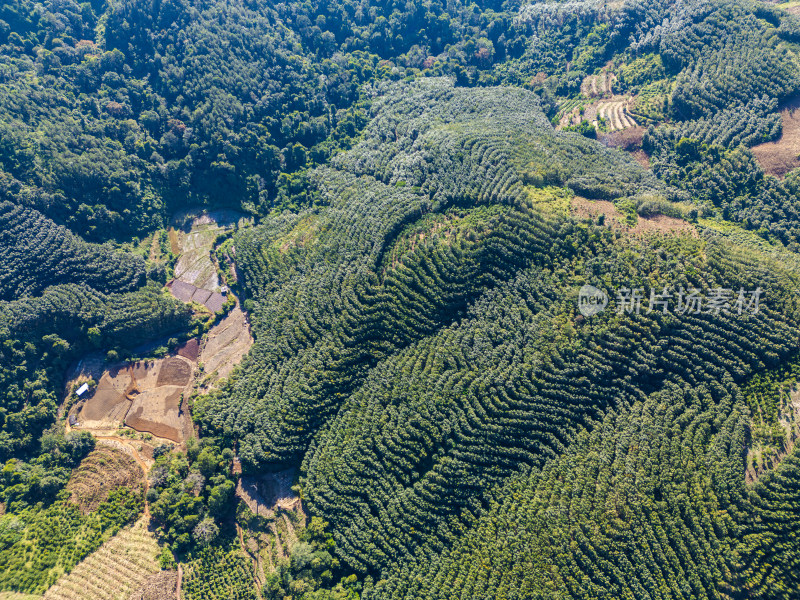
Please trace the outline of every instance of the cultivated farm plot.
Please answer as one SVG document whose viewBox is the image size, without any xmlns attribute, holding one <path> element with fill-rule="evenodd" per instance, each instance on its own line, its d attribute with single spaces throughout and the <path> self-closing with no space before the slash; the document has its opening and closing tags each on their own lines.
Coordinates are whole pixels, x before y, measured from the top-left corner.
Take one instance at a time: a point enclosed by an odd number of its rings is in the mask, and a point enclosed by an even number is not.
<svg viewBox="0 0 800 600">
<path fill-rule="evenodd" d="M 143 483 L 144 474 L 135 459 L 120 450 L 105 444 L 99 444 L 81 463 L 78 468 L 74 470 L 67 486 L 67 490 L 71 496 L 71 501 L 80 507 L 82 513 L 86 514 L 95 510 L 99 504 L 106 500 L 111 491 L 121 486 L 132 487 Z"/>
<path fill-rule="evenodd" d="M 160 570 L 156 557 L 159 551 L 155 537 L 148 527 L 149 519 L 143 518 L 132 526 L 124 529 L 76 566 L 72 572 L 61 577 L 43 596 L 43 600 L 127 600 L 141 589 L 146 587 L 152 578 L 159 576 Z M 175 598 L 174 587 L 171 595 L 162 598 Z"/>
<path fill-rule="evenodd" d="M 250 332 L 249 323 L 246 315 L 237 304 L 230 313 L 209 331 L 201 351 L 199 360 L 210 377 L 204 384 L 208 387 L 218 380 L 228 377 L 233 370 L 253 344 L 253 338 Z"/>
<path fill-rule="evenodd" d="M 613 84 L 617 79 L 615 75 L 608 71 L 602 71 L 600 74 L 587 76 L 583 81 L 581 85 L 581 92 L 588 97 L 595 97 L 613 94 Z"/>
<path fill-rule="evenodd" d="M 572 109 L 568 108 L 559 121 L 559 128 L 578 124 L 583 120 L 591 122 L 596 128 L 600 128 L 601 118 L 605 125 L 605 131 L 610 132 L 620 131 L 638 126 L 636 122 L 629 112 L 629 108 L 633 100 L 626 96 L 617 96 L 606 99 L 595 100 L 590 104 L 584 106 L 583 114 L 580 111 L 580 107 L 577 103 Z"/>
<path fill-rule="evenodd" d="M 207 374 L 201 385 L 206 390 L 212 389 L 220 380 L 229 376 L 254 343 L 246 313 L 237 305 L 208 332 L 205 340 L 191 339 L 181 346 L 175 354 L 161 359 L 114 365 L 103 371 L 94 394 L 73 412 L 77 420 L 75 427 L 107 435 L 123 424 L 137 431 L 180 444 L 191 436 L 193 431 L 187 400 L 193 390 L 196 363 L 202 363 Z"/>
<path fill-rule="evenodd" d="M 613 132 L 636 126 L 636 122 L 627 114 L 627 107 L 629 102 L 629 98 L 623 98 L 600 102 L 595 108 L 595 117 L 591 120 L 597 128 L 601 119 L 605 120 L 608 131 Z"/>
<path fill-rule="evenodd" d="M 135 430 L 180 443 L 191 433 L 191 422 L 183 404 L 190 391 L 193 380 L 194 363 L 188 358 L 179 355 L 151 361 L 143 361 L 115 366 L 104 372 L 93 396 L 86 401 L 77 414 L 78 426 L 82 428 L 100 430 L 114 429 L 123 423 Z"/>
<path fill-rule="evenodd" d="M 217 312 L 222 309 L 226 299 L 220 292 L 221 286 L 216 266 L 211 256 L 214 244 L 220 234 L 231 229 L 243 218 L 243 214 L 233 211 L 215 211 L 199 215 L 193 212 L 180 213 L 173 218 L 173 227 L 168 231 L 173 253 L 179 256 L 175 269 L 175 279 L 166 286 L 175 297 L 185 302 L 193 302 L 204 305 L 212 312 Z"/>
<path fill-rule="evenodd" d="M 218 290 L 220 285 L 216 269 L 210 257 L 211 250 L 217 237 L 223 232 L 232 228 L 244 215 L 234 211 L 214 211 L 204 214 L 181 213 L 173 218 L 173 225 L 169 233 L 174 253 L 179 256 L 175 269 L 175 278 L 199 288 L 213 291 Z"/>
</svg>

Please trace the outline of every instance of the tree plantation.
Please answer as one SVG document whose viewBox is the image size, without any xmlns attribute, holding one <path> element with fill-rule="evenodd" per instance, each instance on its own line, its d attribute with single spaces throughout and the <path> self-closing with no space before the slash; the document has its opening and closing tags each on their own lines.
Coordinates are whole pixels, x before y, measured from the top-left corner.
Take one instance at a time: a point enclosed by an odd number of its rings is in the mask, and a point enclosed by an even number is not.
<svg viewBox="0 0 800 600">
<path fill-rule="evenodd" d="M 8 0 L 0 8 L 0 596 L 279 600 L 590 600 L 793 600 L 800 589 L 800 118 L 800 11 L 793 3 L 740 0 L 281 1 L 252 0 Z"/>
</svg>

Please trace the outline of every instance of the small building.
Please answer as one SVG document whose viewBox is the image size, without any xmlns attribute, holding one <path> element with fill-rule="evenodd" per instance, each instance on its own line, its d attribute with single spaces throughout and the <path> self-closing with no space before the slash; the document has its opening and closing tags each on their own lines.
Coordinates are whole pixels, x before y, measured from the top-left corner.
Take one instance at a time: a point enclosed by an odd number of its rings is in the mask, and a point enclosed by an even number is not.
<svg viewBox="0 0 800 600">
<path fill-rule="evenodd" d="M 77 425 L 77 418 L 75 414 L 70 414 L 69 417 L 68 422 L 69 420 L 69 425 L 74 427 L 75 426 Z"/>
<path fill-rule="evenodd" d="M 77 389 L 75 393 L 79 398 L 83 396 L 89 389 L 89 387 L 88 383 L 85 383 Z"/>
<path fill-rule="evenodd" d="M 220 291 L 221 294 L 226 296 L 229 290 L 227 286 L 221 286 Z"/>
</svg>

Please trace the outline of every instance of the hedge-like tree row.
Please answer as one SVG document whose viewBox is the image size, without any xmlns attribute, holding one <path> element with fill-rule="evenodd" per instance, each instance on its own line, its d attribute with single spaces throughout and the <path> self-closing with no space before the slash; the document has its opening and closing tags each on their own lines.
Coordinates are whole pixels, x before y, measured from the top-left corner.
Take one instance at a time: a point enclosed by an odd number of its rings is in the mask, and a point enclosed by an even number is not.
<svg viewBox="0 0 800 600">
<path fill-rule="evenodd" d="M 296 215 L 282 215 L 235 237 L 237 263 L 251 304 L 256 345 L 228 387 L 194 403 L 201 425 L 236 442 L 245 468 L 256 470 L 302 461 L 302 487 L 308 511 L 329 521 L 341 563 L 364 577 L 364 598 L 581 596 L 588 589 L 597 596 L 720 597 L 742 589 L 741 534 L 748 527 L 743 448 L 749 443 L 747 406 L 736 384 L 792 355 L 798 331 L 797 262 L 709 231 L 699 236 L 634 238 L 595 223 L 568 218 L 563 207 L 574 191 L 619 201 L 638 191 L 679 197 L 621 154 L 575 134 L 556 134 L 542 117 L 533 94 L 496 89 L 460 90 L 436 80 L 392 88 L 372 105 L 375 114 L 360 144 L 311 175 L 324 206 Z M 615 291 L 623 287 L 664 288 L 763 290 L 764 302 L 757 314 L 647 312 L 647 297 L 639 314 L 616 314 Z M 577 314 L 575 292 L 588 281 L 610 292 L 613 306 L 590 321 Z M 595 446 L 608 443 L 607 458 L 595 459 Z"/>
<path fill-rule="evenodd" d="M 610 197 L 639 189 L 658 189 L 658 181 L 622 155 L 574 134 L 556 134 L 541 114 L 536 96 L 528 92 L 505 93 L 499 89 L 471 92 L 452 88 L 452 82 L 432 80 L 392 90 L 378 106 L 378 113 L 363 142 L 334 161 L 334 168 L 319 168 L 313 176 L 326 207 L 246 231 L 235 240 L 237 264 L 254 308 L 255 347 L 228 390 L 195 404 L 200 420 L 240 441 L 242 460 L 251 468 L 299 458 L 315 432 L 380 359 L 462 317 L 469 302 L 531 263 L 546 265 L 567 232 L 534 204 L 563 202 L 565 191 L 548 188 L 530 198 L 523 182 L 566 183 L 595 196 Z M 398 261 L 398 245 L 414 249 Z M 475 210 L 493 204 L 493 211 Z"/>
<path fill-rule="evenodd" d="M 106 246 L 86 243 L 64 227 L 57 225 L 37 211 L 3 201 L 0 205 L 0 299 L 11 300 L 26 296 L 38 296 L 46 287 L 62 284 L 75 284 L 93 288 L 103 293 L 132 291 L 145 282 L 145 260 L 129 253 L 117 252 Z"/>
</svg>

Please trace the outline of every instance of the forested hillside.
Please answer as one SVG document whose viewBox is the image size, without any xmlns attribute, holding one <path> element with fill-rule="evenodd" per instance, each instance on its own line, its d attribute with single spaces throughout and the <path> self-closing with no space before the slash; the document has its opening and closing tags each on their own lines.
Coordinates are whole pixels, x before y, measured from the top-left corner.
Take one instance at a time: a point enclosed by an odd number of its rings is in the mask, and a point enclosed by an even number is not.
<svg viewBox="0 0 800 600">
<path fill-rule="evenodd" d="M 0 460 L 0 592 L 41 593 L 146 507 L 164 571 L 182 565 L 184 597 L 326 600 L 450 598 L 791 600 L 800 586 L 800 392 L 797 388 L 800 324 L 800 146 L 800 20 L 796 6 L 751 0 L 388 1 L 139 0 L 9 0 L 0 6 Z M 116 435 L 148 476 L 147 494 L 122 486 L 91 512 L 70 504 L 70 475 L 95 468 L 82 460 L 94 446 L 90 432 L 69 432 L 67 372 L 88 356 L 108 370 L 129 367 L 121 359 L 173 353 L 188 382 L 168 396 L 190 433 L 173 444 L 119 424 Z M 224 307 L 216 313 L 170 296 L 174 281 L 196 259 Z M 211 337 L 220 349 L 249 327 L 255 342 L 227 381 L 203 357 Z M 124 391 L 105 390 L 115 402 L 145 402 L 132 374 Z M 237 302 L 238 328 L 211 330 Z M 605 299 L 598 311 L 585 311 L 586 286 Z M 198 233 L 223 208 L 230 224 Z M 790 157 L 777 170 L 768 157 L 776 149 Z"/>
</svg>

